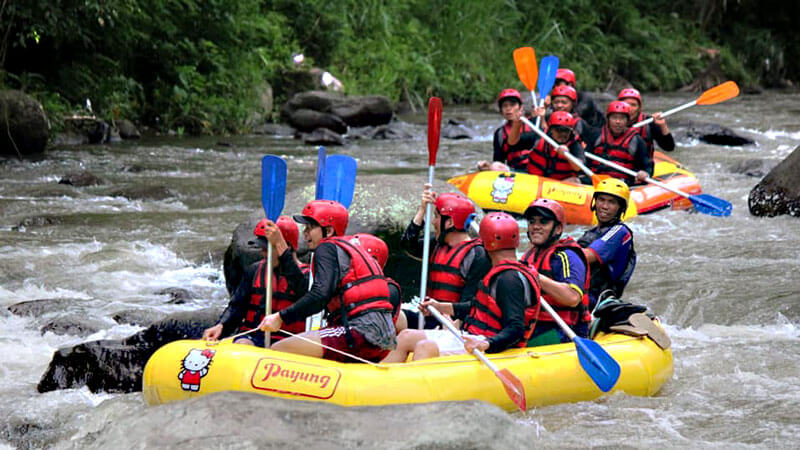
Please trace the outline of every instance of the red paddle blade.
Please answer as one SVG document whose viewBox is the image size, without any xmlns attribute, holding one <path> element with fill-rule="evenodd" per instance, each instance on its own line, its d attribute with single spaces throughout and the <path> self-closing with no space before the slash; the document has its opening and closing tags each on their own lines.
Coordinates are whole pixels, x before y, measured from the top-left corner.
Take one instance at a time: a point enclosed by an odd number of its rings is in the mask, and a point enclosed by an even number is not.
<svg viewBox="0 0 800 450">
<path fill-rule="evenodd" d="M 513 57 L 518 75 L 519 79 L 526 87 L 529 91 L 533 91 L 538 80 L 538 68 L 534 49 L 531 47 L 522 47 L 514 50 Z"/>
<path fill-rule="evenodd" d="M 521 381 L 507 369 L 502 369 L 495 373 L 502 382 L 508 395 L 517 407 L 523 412 L 527 410 L 526 397 L 524 387 Z"/>
<path fill-rule="evenodd" d="M 719 103 L 738 96 L 740 92 L 738 85 L 733 81 L 727 81 L 704 92 L 696 101 L 698 105 L 711 105 Z"/>
<path fill-rule="evenodd" d="M 428 131 L 427 135 L 428 139 L 429 166 L 434 166 L 436 161 L 436 156 L 440 140 L 440 135 L 442 115 L 442 102 L 440 98 L 436 97 L 431 97 L 429 100 L 428 115 Z"/>
</svg>

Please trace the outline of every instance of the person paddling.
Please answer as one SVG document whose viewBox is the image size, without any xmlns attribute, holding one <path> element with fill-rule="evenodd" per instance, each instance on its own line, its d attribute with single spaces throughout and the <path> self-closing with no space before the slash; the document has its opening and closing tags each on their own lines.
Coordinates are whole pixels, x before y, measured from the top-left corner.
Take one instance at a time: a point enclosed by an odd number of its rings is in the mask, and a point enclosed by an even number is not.
<svg viewBox="0 0 800 450">
<path fill-rule="evenodd" d="M 389 250 L 387 244 L 381 239 L 376 236 L 365 233 L 358 233 L 352 236 L 351 242 L 358 244 L 368 252 L 379 264 L 383 270 L 389 257 Z M 393 317 L 395 324 L 395 328 L 398 333 L 407 327 L 407 323 L 405 315 L 401 310 L 402 296 L 402 292 L 399 284 L 390 277 L 385 277 L 389 285 L 389 299 L 393 309 Z"/>
<path fill-rule="evenodd" d="M 532 202 L 523 215 L 529 221 L 527 234 L 532 246 L 519 260 L 538 271 L 542 294 L 545 299 L 578 336 L 587 337 L 591 316 L 589 312 L 589 279 L 588 264 L 582 248 L 569 236 L 561 238 L 566 222 L 564 209 L 557 201 L 541 198 Z M 546 311 L 540 311 L 537 318 L 536 333 L 528 342 L 528 346 L 546 345 L 563 342 L 570 342 L 569 338 Z"/>
<path fill-rule="evenodd" d="M 573 112 L 577 115 L 585 120 L 591 127 L 599 129 L 603 124 L 604 120 L 601 108 L 588 92 L 578 90 L 575 73 L 571 70 L 567 68 L 559 68 L 556 73 L 556 77 L 554 85 L 556 87 L 563 85 L 570 86 L 576 90 L 577 96 L 576 104 Z"/>
<path fill-rule="evenodd" d="M 480 289 L 472 300 L 455 303 L 425 300 L 420 307 L 425 313 L 429 307 L 434 307 L 440 312 L 463 320 L 463 344 L 448 330 L 426 330 L 406 329 L 398 335 L 398 346 L 382 362 L 405 362 L 410 352 L 414 352 L 413 361 L 449 354 L 472 353 L 474 348 L 489 353 L 496 353 L 515 346 L 524 347 L 528 336 L 535 330 L 540 305 L 539 300 L 540 290 L 537 271 L 516 260 L 516 249 L 519 244 L 519 228 L 515 219 L 506 213 L 494 212 L 486 215 L 480 223 L 480 234 L 492 263 L 492 268 L 482 279 Z"/>
<path fill-rule="evenodd" d="M 299 230 L 293 220 L 287 216 L 280 216 L 275 224 L 266 218 L 259 221 L 254 230 L 255 240 L 248 243 L 261 249 L 262 260 L 255 263 L 247 268 L 227 307 L 216 325 L 203 331 L 203 340 L 217 340 L 223 335 L 229 335 L 232 331 L 243 332 L 256 329 L 263 319 L 265 308 L 264 302 L 265 296 L 267 261 L 267 248 L 270 243 L 274 246 L 272 283 L 273 299 L 272 310 L 277 312 L 286 308 L 307 292 L 309 267 L 298 260 L 296 253 L 299 237 Z M 253 345 L 264 347 L 264 333 L 250 333 L 234 339 L 234 343 Z M 305 323 L 301 320 L 282 324 L 281 329 L 295 333 L 302 332 L 305 328 Z M 285 336 L 277 333 L 272 340 L 279 340 Z"/>
<path fill-rule="evenodd" d="M 635 269 L 636 257 L 632 230 L 621 221 L 628 204 L 630 192 L 626 183 L 614 178 L 609 178 L 600 182 L 595 188 L 591 207 L 594 212 L 598 222 L 597 226 L 585 232 L 578 241 L 590 266 L 589 308 L 593 310 L 599 301 L 609 296 L 620 298 Z"/>
<path fill-rule="evenodd" d="M 291 323 L 325 310 L 328 326 L 288 338 L 274 344 L 272 349 L 345 362 L 354 361 L 347 354 L 353 355 L 366 360 L 376 362 L 383 358 L 395 345 L 396 334 L 392 318 L 392 306 L 389 300 L 389 287 L 378 262 L 360 246 L 352 243 L 344 235 L 349 219 L 348 210 L 341 204 L 331 200 L 313 200 L 306 205 L 301 214 L 293 217 L 295 221 L 305 225 L 303 233 L 309 249 L 315 252 L 312 266 L 313 284 L 309 292 L 286 309 L 269 315 L 261 322 L 260 329 L 264 331 L 277 332 L 285 322 Z"/>
<path fill-rule="evenodd" d="M 493 162 L 483 160 L 478 163 L 478 170 L 521 171 L 526 171 L 526 157 L 534 143 L 535 135 L 529 126 L 520 121 L 524 111 L 521 94 L 516 89 L 505 89 L 498 96 L 498 105 L 503 116 L 505 123 L 495 131 L 493 141 Z"/>
<path fill-rule="evenodd" d="M 631 107 L 624 101 L 614 101 L 609 104 L 606 113 L 607 121 L 593 147 L 590 151 L 597 156 L 618 164 L 630 170 L 637 172 L 635 178 L 594 160 L 590 160 L 588 166 L 595 174 L 601 175 L 605 174 L 622 180 L 629 185 L 642 183 L 648 176 L 652 176 L 654 168 L 653 160 L 649 155 L 646 145 L 636 129 L 630 128 Z M 584 179 L 587 184 L 591 182 Z"/>
<path fill-rule="evenodd" d="M 539 137 L 528 156 L 528 173 L 564 181 L 580 184 L 579 176 L 580 167 L 571 161 L 564 155 L 567 151 L 583 163 L 584 159 L 584 147 L 574 128 L 575 120 L 570 113 L 563 111 L 556 111 L 549 116 L 547 134 L 551 136 L 555 142 L 561 144 L 557 149 L 543 139 Z"/>
<path fill-rule="evenodd" d="M 482 279 L 490 269 L 491 263 L 480 240 L 470 238 L 466 231 L 475 213 L 475 208 L 471 201 L 461 195 L 453 193 L 435 194 L 426 183 L 420 206 L 400 239 L 400 246 L 410 256 L 417 259 L 422 259 L 424 241 L 420 236 L 424 226 L 429 226 L 423 222 L 426 206 L 432 203 L 432 218 L 435 234 L 432 239 L 428 282 L 426 296 L 442 301 L 452 303 L 468 300 L 474 296 Z M 418 328 L 418 314 L 407 314 L 409 328 Z M 440 325 L 433 317 L 425 320 L 425 328 L 433 328 Z"/>
<path fill-rule="evenodd" d="M 661 116 L 662 112 L 657 112 L 652 115 L 653 122 L 638 128 L 634 128 L 644 140 L 647 147 L 650 158 L 652 158 L 654 153 L 654 142 L 658 144 L 661 149 L 667 151 L 673 151 L 675 147 L 675 141 L 666 123 L 666 120 Z M 642 110 L 643 106 L 641 95 L 637 89 L 630 88 L 620 90 L 618 96 L 618 100 L 624 101 L 630 105 L 631 109 L 629 125 L 645 120 L 652 116 L 644 114 Z"/>
</svg>

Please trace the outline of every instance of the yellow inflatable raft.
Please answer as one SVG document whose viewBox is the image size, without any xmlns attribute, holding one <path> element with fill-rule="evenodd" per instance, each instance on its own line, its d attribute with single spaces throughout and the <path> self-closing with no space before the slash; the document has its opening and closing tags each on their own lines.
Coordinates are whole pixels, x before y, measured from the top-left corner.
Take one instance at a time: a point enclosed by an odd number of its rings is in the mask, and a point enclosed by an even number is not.
<svg viewBox="0 0 800 450">
<path fill-rule="evenodd" d="M 196 340 L 183 340 L 170 343 L 156 351 L 146 365 L 143 376 L 143 391 L 146 401 L 152 405 L 191 398 L 220 391 L 244 391 L 290 399 L 332 403 L 344 406 L 365 406 L 453 401 L 480 400 L 495 404 L 507 410 L 516 408 L 493 372 L 472 356 L 457 355 L 401 364 L 370 365 L 361 363 L 346 364 L 226 342 L 217 344 Z M 573 343 L 511 350 L 487 356 L 501 369 L 508 369 L 523 382 L 528 408 L 560 403 L 593 400 L 604 395 L 581 368 Z M 621 375 L 613 390 L 641 396 L 654 395 L 673 374 L 673 360 L 671 349 L 663 350 L 648 338 L 613 333 L 602 334 L 596 339 L 621 366 Z"/>
<path fill-rule="evenodd" d="M 596 221 L 590 207 L 594 190 L 592 186 L 572 184 L 530 174 L 489 171 L 484 171 L 454 177 L 447 181 L 465 194 L 480 207 L 486 210 L 498 210 L 522 214 L 531 202 L 538 198 L 548 198 L 559 202 L 565 208 L 567 223 L 586 225 L 592 224 Z M 654 185 L 644 185 L 631 189 L 631 201 L 624 218 L 629 219 L 639 214 L 649 213 L 664 208 L 685 209 L 692 206 L 688 199 Z M 702 194 L 699 182 L 694 175 L 680 166 L 678 162 L 659 152 L 655 152 L 654 158 L 655 162 L 654 178 L 675 189 L 681 190 L 690 195 Z"/>
</svg>

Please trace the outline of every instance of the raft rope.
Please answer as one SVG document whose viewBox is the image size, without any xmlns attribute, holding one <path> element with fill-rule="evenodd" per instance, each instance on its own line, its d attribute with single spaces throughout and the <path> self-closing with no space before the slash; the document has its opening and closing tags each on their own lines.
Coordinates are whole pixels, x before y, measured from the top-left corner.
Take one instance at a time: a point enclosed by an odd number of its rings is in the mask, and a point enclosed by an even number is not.
<svg viewBox="0 0 800 450">
<path fill-rule="evenodd" d="M 386 369 L 388 367 L 384 365 L 372 362 L 357 356 L 331 347 L 307 338 L 301 335 L 295 334 L 285 330 L 281 329 L 278 331 L 288 335 L 319 346 L 347 357 L 372 366 L 378 368 Z M 226 338 L 216 342 L 211 341 L 208 345 L 216 345 L 225 341 L 232 340 L 259 330 L 258 328 L 249 330 Z"/>
</svg>

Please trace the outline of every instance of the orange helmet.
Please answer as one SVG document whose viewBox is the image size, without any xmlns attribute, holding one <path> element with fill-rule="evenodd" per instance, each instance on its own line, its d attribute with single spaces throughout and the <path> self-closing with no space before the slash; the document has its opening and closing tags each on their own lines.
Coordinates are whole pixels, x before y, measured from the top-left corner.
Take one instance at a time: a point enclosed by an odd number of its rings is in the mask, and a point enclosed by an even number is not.
<svg viewBox="0 0 800 450">
<path fill-rule="evenodd" d="M 349 214 L 347 210 L 341 203 L 331 200 L 313 200 L 305 206 L 300 215 L 295 215 L 294 220 L 299 223 L 306 224 L 315 224 L 324 227 L 329 226 L 333 227 L 335 235 L 340 236 L 344 235 L 349 219 Z"/>
</svg>

